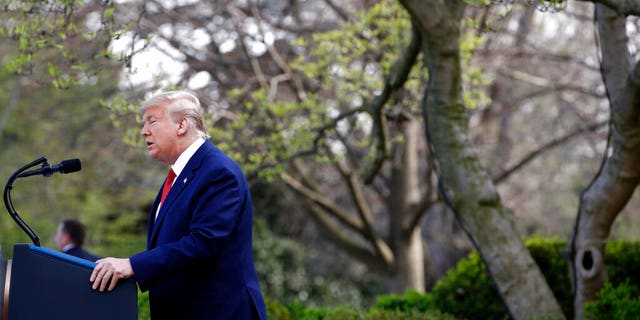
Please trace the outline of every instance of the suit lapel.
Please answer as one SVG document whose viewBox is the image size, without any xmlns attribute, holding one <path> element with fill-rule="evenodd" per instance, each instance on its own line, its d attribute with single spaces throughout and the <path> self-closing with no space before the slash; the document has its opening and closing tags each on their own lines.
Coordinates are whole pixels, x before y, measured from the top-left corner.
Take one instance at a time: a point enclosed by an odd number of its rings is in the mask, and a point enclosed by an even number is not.
<svg viewBox="0 0 640 320">
<path fill-rule="evenodd" d="M 147 249 L 150 249 L 151 241 L 151 237 L 154 229 L 157 209 L 161 198 L 162 188 L 163 187 L 161 187 L 157 195 L 153 205 L 150 212 L 148 219 L 147 245 Z"/>
<path fill-rule="evenodd" d="M 176 179 L 159 211 L 155 220 L 150 225 L 150 236 L 148 239 L 148 248 L 154 247 L 157 239 L 158 233 L 162 226 L 165 216 L 170 213 L 172 205 L 176 202 L 182 192 L 192 180 L 195 174 L 195 172 L 200 166 L 205 155 L 212 145 L 212 144 L 208 139 L 196 152 Z M 153 207 L 151 215 L 154 215 L 158 204 Z M 155 200 L 159 203 L 159 197 Z"/>
</svg>

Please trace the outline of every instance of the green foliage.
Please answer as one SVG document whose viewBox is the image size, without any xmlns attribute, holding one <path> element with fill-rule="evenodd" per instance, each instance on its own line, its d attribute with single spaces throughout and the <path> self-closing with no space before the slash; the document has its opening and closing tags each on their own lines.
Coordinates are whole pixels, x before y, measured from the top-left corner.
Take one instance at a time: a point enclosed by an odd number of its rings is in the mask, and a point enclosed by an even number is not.
<svg viewBox="0 0 640 320">
<path fill-rule="evenodd" d="M 544 11 L 559 11 L 563 10 L 567 7 L 568 1 L 566 0 L 538 0 L 539 4 L 539 8 Z"/>
<path fill-rule="evenodd" d="M 272 300 L 266 299 L 268 319 L 273 320 L 455 320 L 455 317 L 436 311 L 431 311 L 423 312 L 416 310 L 401 310 L 381 309 L 373 308 L 367 311 L 359 309 L 345 306 L 341 306 L 334 308 L 305 308 L 300 304 L 296 304 L 284 305 Z"/>
<path fill-rule="evenodd" d="M 378 310 L 395 310 L 407 312 L 415 309 L 419 311 L 437 310 L 438 306 L 434 302 L 432 295 L 419 293 L 413 290 L 411 290 L 402 295 L 403 296 L 394 294 L 380 296 L 377 298 L 377 302 L 373 309 Z"/>
<path fill-rule="evenodd" d="M 446 277 L 436 284 L 431 293 L 433 302 L 441 311 L 452 314 L 460 318 L 477 319 L 507 319 L 504 307 L 500 300 L 495 286 L 487 273 L 484 265 L 478 254 L 476 252 L 469 254 L 469 257 L 460 261 L 455 269 L 449 271 Z"/>
<path fill-rule="evenodd" d="M 605 261 L 609 278 L 612 283 L 621 283 L 628 280 L 632 283 L 636 284 L 640 283 L 640 263 L 639 259 L 640 255 L 640 246 L 636 241 L 618 240 L 613 241 L 609 241 L 606 246 Z"/>
<path fill-rule="evenodd" d="M 568 0 L 527 0 L 529 5 L 536 5 L 539 10 L 544 11 L 560 11 L 565 9 L 568 4 Z M 466 3 L 473 5 L 482 5 L 499 4 L 511 6 L 516 0 L 465 0 Z"/>
<path fill-rule="evenodd" d="M 46 156 L 51 164 L 67 158 L 76 157 L 82 160 L 82 171 L 67 175 L 56 175 L 46 178 L 30 177 L 16 181 L 11 194 L 14 205 L 22 217 L 40 237 L 43 246 L 55 248 L 53 236 L 60 219 L 74 217 L 86 222 L 88 228 L 87 249 L 101 255 L 126 256 L 144 250 L 146 239 L 145 234 L 147 206 L 153 199 L 162 178 L 154 175 L 156 168 L 144 162 L 149 161 L 144 153 L 120 143 L 122 132 L 111 125 L 108 111 L 100 106 L 100 101 L 113 92 L 118 72 L 102 72 L 93 84 L 85 84 L 65 90 L 35 87 L 28 83 L 21 83 L 2 68 L 0 72 L 0 81 L 5 87 L 0 93 L 0 100 L 10 101 L 10 94 L 18 97 L 14 109 L 3 109 L 5 124 L 0 132 L 0 144 L 4 147 L 0 151 L 0 177 L 6 178 L 19 167 L 41 156 Z M 0 242 L 7 256 L 11 255 L 13 244 L 31 242 L 8 215 L 4 214 L 0 216 Z"/>
<path fill-rule="evenodd" d="M 573 294 L 571 288 L 571 281 L 569 273 L 569 264 L 565 257 L 566 245 L 566 241 L 552 238 L 534 238 L 526 240 L 526 244 L 531 254 L 544 276 L 565 315 L 569 318 L 573 318 Z"/>
<path fill-rule="evenodd" d="M 383 121 L 373 121 L 373 102 L 380 94 L 396 63 L 405 59 L 404 54 L 411 38 L 411 18 L 397 1 L 385 0 L 374 3 L 366 10 L 358 11 L 352 19 L 329 31 L 319 32 L 297 39 L 293 45 L 299 57 L 291 65 L 295 74 L 302 74 L 313 86 L 322 89 L 304 92 L 299 88 L 279 89 L 287 84 L 265 85 L 258 89 L 237 88 L 229 92 L 230 110 L 234 110 L 233 117 L 214 120 L 211 133 L 219 147 L 240 163 L 249 177 L 258 175 L 268 180 L 276 179 L 291 159 L 303 157 L 309 166 L 320 165 L 340 160 L 346 148 L 359 156 L 351 160 L 364 176 L 373 165 L 373 161 L 380 152 L 377 148 L 381 136 L 377 132 L 385 132 L 385 138 L 393 142 L 398 133 Z M 483 90 L 490 80 L 481 69 L 471 67 L 470 59 L 482 42 L 473 26 L 466 31 L 460 45 L 464 68 L 465 104 L 468 108 L 491 104 Z M 421 59 L 417 59 L 406 81 L 384 108 L 419 116 L 418 102 L 423 95 L 424 75 Z"/>
<path fill-rule="evenodd" d="M 450 271 L 444 279 L 437 283 L 432 292 L 434 304 L 438 306 L 440 310 L 453 314 L 461 318 L 504 319 L 508 318 L 507 312 L 500 298 L 493 282 L 486 271 L 485 266 L 477 252 L 473 252 L 466 258 L 460 261 L 456 268 Z M 573 303 L 569 277 L 567 260 L 562 257 L 567 242 L 555 239 L 544 239 L 534 238 L 526 241 L 526 245 L 550 286 L 564 313 L 570 317 L 573 313 Z"/>
<path fill-rule="evenodd" d="M 98 74 L 104 66 L 109 64 L 107 47 L 116 26 L 113 19 L 113 2 L 105 2 L 101 5 L 79 1 L 46 1 L 36 0 L 24 1 L 0 0 L 0 17 L 4 23 L 0 25 L 0 36 L 5 37 L 13 44 L 12 53 L 3 57 L 3 66 L 10 72 L 28 76 L 40 83 L 49 84 L 57 88 L 66 88 L 84 83 Z M 99 21 L 88 20 L 89 11 L 102 16 Z"/>
<path fill-rule="evenodd" d="M 379 297 L 375 308 L 399 310 L 404 311 L 414 309 L 423 311 L 436 309 L 460 318 L 473 319 L 507 319 L 508 315 L 495 287 L 488 275 L 482 261 L 477 253 L 473 252 L 466 258 L 460 261 L 455 269 L 451 270 L 433 289 L 430 293 L 423 295 L 413 292 L 409 292 L 403 296 L 391 295 Z M 601 301 L 591 305 L 593 319 L 633 319 L 640 318 L 640 313 L 623 312 L 615 313 L 621 308 L 612 308 L 615 302 L 625 306 L 637 305 L 626 309 L 638 311 L 637 287 L 630 286 L 624 283 L 638 283 L 638 274 L 640 274 L 640 242 L 618 240 L 609 242 L 606 247 L 605 259 L 611 283 L 601 294 Z M 532 256 L 538 265 L 567 318 L 573 318 L 573 299 L 567 261 L 563 256 L 566 248 L 566 241 L 555 239 L 543 239 L 535 238 L 527 240 L 526 244 Z"/>
<path fill-rule="evenodd" d="M 414 310 L 405 312 L 392 310 L 370 310 L 365 314 L 364 319 L 371 320 L 392 320 L 396 319 L 403 320 L 455 320 L 456 318 L 450 315 L 436 311 L 419 312 Z M 336 320 L 341 318 L 337 317 Z"/>
<path fill-rule="evenodd" d="M 290 156 L 293 151 L 313 149 L 315 144 L 312 133 L 309 129 L 321 122 L 323 117 L 319 109 L 320 105 L 317 95 L 309 94 L 305 100 L 300 102 L 272 101 L 266 98 L 267 92 L 263 90 L 258 90 L 251 93 L 252 97 L 261 108 L 253 108 L 251 103 L 246 104 L 249 112 L 241 114 L 229 125 L 231 129 L 227 128 L 213 128 L 212 135 L 219 141 L 218 146 L 222 148 L 228 147 L 227 152 L 232 158 L 241 163 L 246 171 L 252 172 L 264 169 L 261 174 L 268 179 L 273 178 L 275 174 L 281 170 L 282 166 L 276 165 L 280 159 Z M 253 139 L 234 139 L 234 135 L 238 132 L 244 132 L 242 136 L 249 136 Z M 264 164 L 273 164 L 268 170 L 264 168 Z"/>
<path fill-rule="evenodd" d="M 632 285 L 628 280 L 616 286 L 609 282 L 602 288 L 598 294 L 597 300 L 592 302 L 586 302 L 584 306 L 584 315 L 585 319 L 596 320 L 602 319 L 617 320 L 640 319 L 640 286 Z"/>
<path fill-rule="evenodd" d="M 321 33 L 315 33 L 310 43 L 299 42 L 299 44 L 309 45 L 311 59 L 302 56 L 295 67 L 312 79 L 321 79 L 323 88 L 331 88 L 339 99 L 363 95 L 363 89 L 368 90 L 380 89 L 382 85 L 383 75 L 388 74 L 393 63 L 403 51 L 410 39 L 410 20 L 406 12 L 394 1 L 379 1 L 364 12 L 359 12 L 359 17 L 351 23 L 346 23 L 339 29 Z M 380 57 L 378 61 L 373 59 Z"/>
<path fill-rule="evenodd" d="M 483 34 L 484 30 L 481 30 L 481 23 L 482 17 L 479 16 L 474 19 L 468 17 L 465 21 L 467 28 L 464 29 L 459 47 L 460 48 L 461 62 L 463 69 L 462 76 L 464 88 L 463 95 L 465 108 L 474 109 L 481 106 L 486 106 L 491 104 L 491 99 L 485 94 L 486 88 L 491 82 L 492 78 L 485 74 L 483 69 L 473 65 L 472 60 L 476 51 L 484 42 Z"/>
<path fill-rule="evenodd" d="M 295 243 L 277 238 L 268 233 L 264 221 L 258 220 L 256 224 L 255 246 L 256 264 L 261 275 L 261 283 L 266 300 L 269 319 L 299 319 L 304 320 L 363 319 L 379 320 L 388 319 L 432 319 L 436 320 L 463 319 L 508 319 L 506 311 L 499 298 L 493 284 L 487 276 L 484 266 L 477 253 L 472 253 L 434 287 L 431 293 L 425 294 L 409 291 L 403 295 L 386 295 L 378 297 L 376 305 L 367 311 L 339 304 L 353 297 L 339 296 L 332 300 L 328 297 L 300 299 L 300 289 L 313 287 L 306 279 L 302 258 L 305 254 Z M 613 280 L 600 291 L 597 301 L 585 304 L 585 319 L 638 319 L 640 314 L 639 287 L 630 284 L 638 273 L 639 255 L 635 254 L 640 248 L 639 243 L 619 240 L 607 244 L 608 269 Z M 567 316 L 572 317 L 572 300 L 567 272 L 568 267 L 561 255 L 567 243 L 554 239 L 532 239 L 527 242 L 527 246 L 546 278 Z M 138 292 L 139 320 L 148 319 L 148 293 Z M 338 307 L 309 308 L 304 306 L 311 304 L 322 305 L 327 303 Z M 289 304 L 282 304 L 276 301 L 281 299 Z M 290 297 L 285 292 L 292 290 Z M 330 295 L 336 292 L 326 292 Z"/>
<path fill-rule="evenodd" d="M 488 5 L 492 3 L 492 0 L 465 0 L 466 3 L 472 5 Z"/>
<path fill-rule="evenodd" d="M 149 302 L 149 292 L 147 291 L 143 293 L 138 288 L 137 302 L 138 300 L 138 320 L 149 320 L 151 319 L 150 315 Z"/>
<path fill-rule="evenodd" d="M 260 220 L 256 220 L 254 225 L 255 235 L 253 250 L 258 274 L 262 277 L 260 280 L 262 290 L 270 296 L 282 301 L 292 302 L 301 297 L 308 296 L 307 289 L 307 279 L 302 260 L 304 257 L 303 249 L 292 241 L 276 238 L 267 228 L 264 221 Z M 289 294 L 294 296 L 287 296 Z"/>
<path fill-rule="evenodd" d="M 265 219 L 257 218 L 254 221 L 254 242 L 253 249 L 255 263 L 262 291 L 264 295 L 287 304 L 296 303 L 307 306 L 335 306 L 343 304 L 347 301 L 354 306 L 363 306 L 367 298 L 365 289 L 368 283 L 337 278 L 331 275 L 314 275 L 309 272 L 309 250 L 299 243 L 275 235 L 268 229 Z"/>
<path fill-rule="evenodd" d="M 139 106 L 121 95 L 114 95 L 105 100 L 106 99 L 100 99 L 100 105 L 104 108 L 109 111 L 109 117 L 113 126 L 124 130 L 123 139 L 122 137 L 124 143 L 130 146 L 139 146 L 144 144 L 144 140 L 140 132 L 141 115 L 138 111 Z"/>
<path fill-rule="evenodd" d="M 268 180 L 276 178 L 290 159 L 304 155 L 309 164 L 326 164 L 330 159 L 326 148 L 330 148 L 340 156 L 340 144 L 345 143 L 362 155 L 357 161 L 370 162 L 374 153 L 376 135 L 372 133 L 371 102 L 382 88 L 392 66 L 401 56 L 410 39 L 411 23 L 406 11 L 395 1 L 385 0 L 357 13 L 357 17 L 333 30 L 314 33 L 309 37 L 301 38 L 294 42 L 299 59 L 292 64 L 292 70 L 323 90 L 292 93 L 275 86 L 253 90 L 238 88 L 228 93 L 233 110 L 241 110 L 231 119 L 216 120 L 211 131 L 218 145 L 242 165 L 249 176 L 259 175 Z M 415 68 L 403 89 L 403 93 L 416 99 L 399 98 L 394 102 L 400 107 L 418 113 L 416 101 L 421 94 L 420 69 Z M 364 164 L 355 167 L 366 168 L 371 165 Z M 251 139 L 238 139 L 238 137 L 251 137 Z"/>
</svg>

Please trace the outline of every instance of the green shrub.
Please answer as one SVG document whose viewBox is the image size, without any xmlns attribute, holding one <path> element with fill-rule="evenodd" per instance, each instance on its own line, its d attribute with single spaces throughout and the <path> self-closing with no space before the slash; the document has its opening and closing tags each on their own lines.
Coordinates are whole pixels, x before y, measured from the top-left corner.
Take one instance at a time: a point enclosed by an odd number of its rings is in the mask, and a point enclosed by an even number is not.
<svg viewBox="0 0 640 320">
<path fill-rule="evenodd" d="M 422 312 L 415 310 L 408 311 L 388 310 L 382 310 L 372 309 L 366 313 L 364 319 L 367 320 L 457 320 L 454 316 L 450 315 L 437 311 L 430 311 Z M 335 318 L 335 320 L 341 319 L 339 318 Z"/>
<path fill-rule="evenodd" d="M 620 320 L 640 319 L 640 287 L 629 284 L 629 281 L 626 281 L 617 286 L 607 282 L 598 294 L 597 301 L 590 302 L 586 302 L 584 306 L 584 315 L 585 319 L 600 320 L 598 319 Z"/>
<path fill-rule="evenodd" d="M 536 262 L 544 276 L 565 315 L 567 319 L 574 319 L 573 300 L 573 295 L 571 287 L 571 278 L 569 272 L 569 261 L 565 258 L 566 254 L 567 241 L 563 240 L 544 238 L 546 239 L 534 238 L 526 241 L 526 244 L 532 256 Z"/>
<path fill-rule="evenodd" d="M 344 306 L 333 308 L 304 308 L 300 303 L 294 303 L 287 306 L 266 298 L 267 308 L 268 320 L 368 320 L 456 320 L 453 316 L 442 313 L 438 311 L 431 311 L 423 312 L 415 309 L 403 311 L 401 310 L 385 310 L 373 308 L 367 311 L 355 308 Z"/>
<path fill-rule="evenodd" d="M 422 295 L 414 292 L 410 292 L 403 296 L 389 295 L 379 297 L 375 308 L 389 310 L 438 310 L 465 319 L 508 319 L 508 314 L 494 284 L 486 271 L 484 264 L 477 253 L 473 252 L 466 258 L 461 260 L 456 267 L 448 272 L 447 276 L 437 283 L 430 293 Z M 532 256 L 538 265 L 568 320 L 574 318 L 573 301 L 568 262 L 565 257 L 566 241 L 555 239 L 543 239 L 536 238 L 525 241 Z M 640 243 L 635 241 L 618 240 L 607 243 L 605 258 L 607 270 L 611 281 L 614 285 L 628 281 L 632 283 L 640 283 Z M 640 319 L 640 312 L 637 317 L 632 319 Z M 609 317 L 600 317 L 600 319 L 609 319 Z"/>
<path fill-rule="evenodd" d="M 635 284 L 640 283 L 640 242 L 624 240 L 616 240 L 607 242 L 605 257 L 605 263 L 610 281 L 614 284 L 621 284 L 627 281 Z"/>
<path fill-rule="evenodd" d="M 424 294 L 413 291 L 409 291 L 403 295 L 391 295 L 378 296 L 376 304 L 367 311 L 351 307 L 321 308 L 308 308 L 299 301 L 285 305 L 265 297 L 268 319 L 273 320 L 397 320 L 412 320 L 416 319 L 435 320 L 470 319 L 508 319 L 508 314 L 493 283 L 487 273 L 484 265 L 478 254 L 474 252 L 464 259 L 439 282 L 430 293 Z M 605 259 L 610 280 L 600 292 L 597 301 L 585 303 L 585 319 L 640 319 L 640 287 L 632 285 L 640 282 L 640 242 L 618 240 L 607 243 Z M 530 239 L 526 244 L 532 256 L 538 265 L 568 319 L 573 319 L 573 302 L 568 263 L 564 256 L 566 241 L 554 239 Z M 148 295 L 138 293 L 140 320 L 148 319 Z"/>
<path fill-rule="evenodd" d="M 147 291 L 143 293 L 138 289 L 138 294 L 137 298 L 138 302 L 138 320 L 148 320 L 150 319 L 149 298 L 149 292 Z"/>
<path fill-rule="evenodd" d="M 339 306 L 346 303 L 358 307 L 366 307 L 365 303 L 372 301 L 374 296 L 381 291 L 370 276 L 365 275 L 361 278 L 350 278 L 341 274 L 313 274 L 310 270 L 313 266 L 313 256 L 316 252 L 295 241 L 279 236 L 271 231 L 264 219 L 255 219 L 254 224 L 254 232 L 253 251 L 256 269 L 263 294 L 282 303 L 288 304 L 299 302 L 307 306 L 319 307 L 326 306 Z"/>
<path fill-rule="evenodd" d="M 406 312 L 414 310 L 423 312 L 431 310 L 438 310 L 433 301 L 432 295 L 428 294 L 422 294 L 415 291 L 411 290 L 402 296 L 393 294 L 381 296 L 378 297 L 376 305 L 371 309 L 376 310 L 396 310 Z"/>
<path fill-rule="evenodd" d="M 472 253 L 468 258 L 464 259 L 441 281 L 434 288 L 432 292 L 434 303 L 444 312 L 450 313 L 461 318 L 504 319 L 508 317 L 506 309 L 503 305 L 494 284 L 490 279 L 482 262 L 477 253 Z M 573 296 L 568 262 L 565 257 L 567 242 L 563 240 L 533 238 L 525 242 L 532 256 L 538 265 L 568 320 L 574 318 L 573 305 Z M 605 257 L 607 270 L 612 283 L 621 283 L 628 280 L 635 284 L 640 282 L 640 246 L 638 242 L 632 241 L 618 240 L 607 243 Z"/>
<path fill-rule="evenodd" d="M 456 268 L 448 272 L 445 278 L 444 278 L 436 284 L 431 293 L 433 302 L 442 312 L 449 313 L 459 318 L 474 319 L 507 319 L 508 317 L 494 284 L 488 276 L 484 266 L 478 254 L 474 252 L 464 259 L 459 262 Z"/>
</svg>

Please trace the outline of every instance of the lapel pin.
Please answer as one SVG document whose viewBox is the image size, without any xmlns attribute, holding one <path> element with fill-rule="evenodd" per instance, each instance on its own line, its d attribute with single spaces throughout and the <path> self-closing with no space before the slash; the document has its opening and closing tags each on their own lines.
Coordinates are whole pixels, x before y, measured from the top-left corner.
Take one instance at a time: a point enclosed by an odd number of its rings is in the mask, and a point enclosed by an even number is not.
<svg viewBox="0 0 640 320">
<path fill-rule="evenodd" d="M 184 178 L 183 183 L 184 185 L 187 181 L 187 178 Z"/>
</svg>

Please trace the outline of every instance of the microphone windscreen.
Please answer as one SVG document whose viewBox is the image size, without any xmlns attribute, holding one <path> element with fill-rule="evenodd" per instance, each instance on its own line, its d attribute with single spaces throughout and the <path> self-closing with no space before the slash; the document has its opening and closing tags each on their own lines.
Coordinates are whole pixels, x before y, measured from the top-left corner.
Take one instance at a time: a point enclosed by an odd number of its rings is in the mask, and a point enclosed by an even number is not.
<svg viewBox="0 0 640 320">
<path fill-rule="evenodd" d="M 60 164 L 59 168 L 59 172 L 64 174 L 79 171 L 81 170 L 81 162 L 80 160 L 76 158 L 77 159 L 71 159 L 63 160 Z"/>
</svg>

